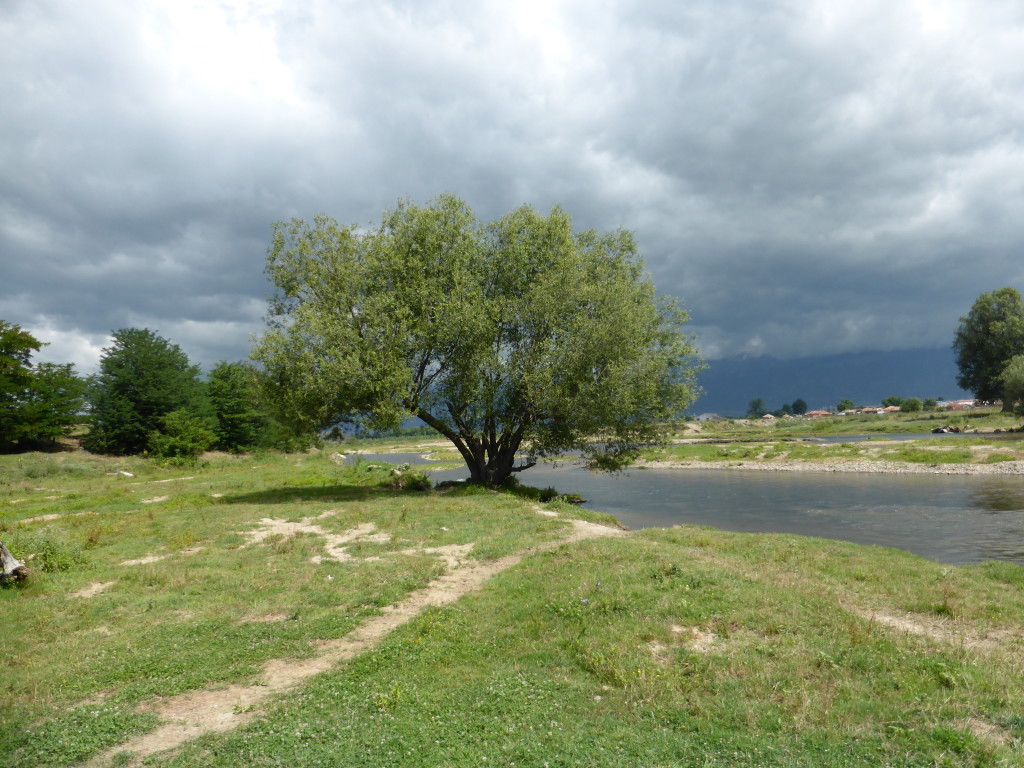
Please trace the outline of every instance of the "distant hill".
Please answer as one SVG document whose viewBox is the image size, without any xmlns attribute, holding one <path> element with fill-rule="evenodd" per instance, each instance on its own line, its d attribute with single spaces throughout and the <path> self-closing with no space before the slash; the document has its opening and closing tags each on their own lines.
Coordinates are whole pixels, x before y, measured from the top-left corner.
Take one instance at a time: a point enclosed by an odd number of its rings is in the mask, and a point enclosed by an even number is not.
<svg viewBox="0 0 1024 768">
<path fill-rule="evenodd" d="M 698 377 L 705 394 L 689 409 L 693 414 L 714 413 L 725 416 L 743 416 L 751 399 L 761 397 L 770 411 L 803 397 L 811 410 L 832 407 L 842 398 L 849 398 L 859 405 L 875 405 L 888 396 L 955 399 L 971 396 L 954 383 L 957 372 L 953 351 L 949 348 L 858 353 L 784 360 L 767 357 L 722 359 L 709 362 L 709 367 Z"/>
</svg>

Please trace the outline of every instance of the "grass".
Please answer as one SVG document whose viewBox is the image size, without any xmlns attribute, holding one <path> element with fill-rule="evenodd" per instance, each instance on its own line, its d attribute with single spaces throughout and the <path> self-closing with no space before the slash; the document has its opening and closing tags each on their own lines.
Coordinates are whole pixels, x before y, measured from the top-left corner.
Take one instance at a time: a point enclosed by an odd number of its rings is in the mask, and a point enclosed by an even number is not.
<svg viewBox="0 0 1024 768">
<path fill-rule="evenodd" d="M 566 545 L 530 556 L 452 605 L 425 610 L 371 649 L 261 706 L 249 724 L 231 732 L 202 736 L 175 754 L 148 757 L 148 766 L 684 766 L 996 766 L 1024 764 L 1024 643 L 1024 569 L 1004 562 L 949 568 L 898 551 L 790 536 L 735 534 L 682 526 Z M 327 455 L 221 457 L 188 471 L 68 454 L 0 457 L 0 539 L 51 557 L 52 567 L 33 557 L 31 582 L 0 591 L 5 632 L 0 635 L 0 755 L 10 767 L 71 766 L 158 725 L 145 706 L 157 697 L 231 684 L 258 684 L 267 659 L 309 657 L 320 641 L 339 638 L 445 571 L 443 562 L 430 554 L 400 555 L 401 550 L 474 543 L 470 557 L 488 561 L 560 535 L 566 523 L 533 513 L 530 499 L 466 488 L 443 494 L 393 489 L 390 470 L 335 465 Z M 264 518 L 316 525 L 334 535 L 369 523 L 390 538 L 351 542 L 352 561 L 310 561 L 325 550 L 322 534 L 297 530 L 249 543 Z M 92 598 L 72 596 L 90 583 L 111 583 Z M 576 517 L 585 511 L 556 501 L 548 507 Z M 165 557 L 135 566 L 122 563 L 149 556 Z M 788 450 L 791 444 L 774 442 L 761 450 Z M 45 514 L 65 514 L 54 521 L 28 521 Z M 900 619 L 910 631 L 884 623 Z"/>
<path fill-rule="evenodd" d="M 985 431 L 1017 429 L 1021 427 L 1021 418 L 1004 412 L 997 408 L 979 408 L 966 411 L 939 411 L 908 413 L 868 414 L 814 418 L 779 419 L 768 422 L 757 420 L 725 420 L 703 424 L 707 432 L 721 438 L 762 437 L 767 434 L 782 437 L 801 438 L 821 435 L 900 434 L 927 433 L 937 426 L 956 426 L 964 430 L 980 430 Z"/>
<path fill-rule="evenodd" d="M 675 435 L 675 443 L 663 448 L 651 448 L 644 451 L 642 457 L 646 461 L 741 463 L 772 461 L 837 462 L 856 460 L 935 464 L 982 464 L 1024 460 L 1024 443 L 1016 433 L 1008 431 L 1017 427 L 1017 419 L 996 409 L 980 409 L 972 412 L 871 415 L 809 419 L 792 419 L 770 422 L 724 421 L 701 425 L 698 431 L 678 430 Z M 956 424 L 971 436 L 902 439 L 898 444 L 886 443 L 886 437 L 929 432 L 938 424 Z M 819 437 L 870 434 L 867 439 L 838 443 L 815 442 Z"/>
</svg>

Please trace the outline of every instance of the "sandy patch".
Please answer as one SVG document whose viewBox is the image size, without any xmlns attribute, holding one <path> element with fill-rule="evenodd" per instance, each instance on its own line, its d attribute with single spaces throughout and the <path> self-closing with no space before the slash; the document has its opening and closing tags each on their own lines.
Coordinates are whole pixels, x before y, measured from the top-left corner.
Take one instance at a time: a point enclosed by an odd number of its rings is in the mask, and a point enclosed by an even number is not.
<svg viewBox="0 0 1024 768">
<path fill-rule="evenodd" d="M 684 644 L 691 650 L 700 654 L 708 653 L 718 645 L 720 640 L 715 634 L 705 631 L 699 627 L 686 627 L 678 625 L 672 625 L 670 631 L 673 637 L 673 645 Z M 670 647 L 654 639 L 647 646 L 655 661 L 661 665 L 667 665 L 670 661 L 669 651 Z"/>
<path fill-rule="evenodd" d="M 86 763 L 87 768 L 101 768 L 109 765 L 113 756 L 126 750 L 133 753 L 132 766 L 140 766 L 144 758 L 155 753 L 176 748 L 188 741 L 207 733 L 230 730 L 251 720 L 256 715 L 256 707 L 272 694 L 295 687 L 310 677 L 329 670 L 337 664 L 373 647 L 388 633 L 416 616 L 428 607 L 447 605 L 480 588 L 491 577 L 519 563 L 523 557 L 534 552 L 546 551 L 567 543 L 595 537 L 624 535 L 624 531 L 573 519 L 573 528 L 567 537 L 546 543 L 524 553 L 482 563 L 461 559 L 462 547 L 443 548 L 456 564 L 450 571 L 363 624 L 344 637 L 320 641 L 317 645 L 317 655 L 306 659 L 274 659 L 264 664 L 262 684 L 251 686 L 234 685 L 215 690 L 203 690 L 157 700 L 145 706 L 145 711 L 155 712 L 165 723 L 154 731 L 108 750 Z M 292 525 L 311 525 L 306 520 Z"/>
<path fill-rule="evenodd" d="M 159 480 L 145 481 L 140 481 L 132 483 L 128 485 L 160 484 L 182 481 L 193 480 L 195 476 L 185 476 L 183 477 L 171 478 Z"/>
<path fill-rule="evenodd" d="M 1003 746 L 1009 743 L 1012 739 L 1011 735 L 1000 727 L 976 718 L 970 718 L 954 722 L 953 727 L 968 731 L 981 742 L 991 747 Z"/>
<path fill-rule="evenodd" d="M 141 503 L 146 504 L 156 503 L 166 501 L 171 497 L 165 495 L 142 500 L 141 499 Z"/>
<path fill-rule="evenodd" d="M 1019 645 L 1024 638 L 1021 633 L 1008 630 L 993 630 L 982 632 L 951 620 L 935 619 L 904 614 L 897 614 L 844 606 L 847 610 L 867 620 L 903 633 L 919 636 L 937 642 L 956 645 L 970 650 L 987 651 L 1010 651 L 1012 645 Z"/>
<path fill-rule="evenodd" d="M 325 538 L 325 555 L 315 555 L 310 561 L 318 564 L 327 559 L 343 562 L 353 558 L 347 552 L 347 545 L 359 540 L 383 542 L 390 540 L 390 535 L 375 532 L 377 527 L 372 523 L 366 523 L 348 530 L 341 534 L 333 534 L 312 522 L 334 514 L 333 512 L 327 512 L 315 517 L 305 518 L 297 522 L 268 518 L 260 519 L 260 529 L 243 533 L 249 540 L 248 544 L 259 544 L 274 536 L 288 537 L 303 533 L 313 534 Z"/>
<path fill-rule="evenodd" d="M 133 566 L 154 563 L 166 559 L 172 555 L 170 553 L 159 555 L 150 555 L 140 558 L 121 561 L 119 564 L 123 566 Z M 181 550 L 178 554 L 183 555 L 190 555 L 201 551 L 204 547 L 192 547 Z"/>
<path fill-rule="evenodd" d="M 674 635 L 678 636 L 686 641 L 690 649 L 697 653 L 704 654 L 709 652 L 719 644 L 719 637 L 713 633 L 705 631 L 699 627 L 685 627 L 677 625 L 673 625 L 671 630 Z"/>
<path fill-rule="evenodd" d="M 100 582 L 92 582 L 87 586 L 77 591 L 70 594 L 71 597 L 80 598 L 91 598 L 117 583 L 115 581 L 102 583 Z"/>
<path fill-rule="evenodd" d="M 23 524 L 28 523 L 44 522 L 55 520 L 67 516 L 66 514 L 52 513 L 23 519 L 16 522 Z"/>
<path fill-rule="evenodd" d="M 288 620 L 289 614 L 282 612 L 275 612 L 258 616 L 244 617 L 240 620 L 240 623 L 278 623 Z"/>
<path fill-rule="evenodd" d="M 537 505 L 531 505 L 531 508 L 538 514 L 549 517 L 560 517 L 559 513 L 554 511 L 545 509 Z"/>
<path fill-rule="evenodd" d="M 120 565 L 125 566 L 131 566 L 148 564 L 160 561 L 168 557 L 168 555 L 151 555 L 140 558 L 121 561 Z"/>
</svg>

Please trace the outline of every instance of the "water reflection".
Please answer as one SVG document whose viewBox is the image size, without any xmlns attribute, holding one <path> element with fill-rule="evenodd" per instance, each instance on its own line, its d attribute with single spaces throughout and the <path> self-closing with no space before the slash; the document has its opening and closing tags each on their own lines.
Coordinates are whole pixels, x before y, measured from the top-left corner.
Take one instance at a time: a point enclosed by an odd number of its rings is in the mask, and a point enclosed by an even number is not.
<svg viewBox="0 0 1024 768">
<path fill-rule="evenodd" d="M 1019 512 L 1024 509 L 1024 485 L 1019 478 L 992 478 L 989 483 L 981 487 L 972 489 L 971 499 L 974 505 L 981 509 L 997 512 Z"/>
</svg>

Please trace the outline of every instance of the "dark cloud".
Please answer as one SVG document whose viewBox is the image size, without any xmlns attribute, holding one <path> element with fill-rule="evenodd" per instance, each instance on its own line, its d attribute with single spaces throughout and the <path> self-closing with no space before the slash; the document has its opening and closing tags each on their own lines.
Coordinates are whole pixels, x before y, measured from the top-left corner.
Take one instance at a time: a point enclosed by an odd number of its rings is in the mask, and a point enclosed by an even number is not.
<svg viewBox="0 0 1024 768">
<path fill-rule="evenodd" d="M 683 297 L 707 355 L 767 354 L 779 357 L 947 346 L 958 318 L 982 290 L 1024 283 L 1024 265 L 1017 253 L 1024 234 L 1024 65 L 1019 55 L 1024 13 L 1016 3 L 925 0 L 905 3 L 675 2 L 402 2 L 315 4 L 299 8 L 272 0 L 66 4 L 57 0 L 15 0 L 0 9 L 0 252 L 0 317 L 23 324 L 51 343 L 47 356 L 91 366 L 111 329 L 140 325 L 160 331 L 203 364 L 246 356 L 249 335 L 259 332 L 267 285 L 261 270 L 272 221 L 325 211 L 345 222 L 370 223 L 402 197 L 424 200 L 446 190 L 463 196 L 486 219 L 526 202 L 543 209 L 560 203 L 582 227 L 633 229 L 660 290 Z"/>
</svg>

